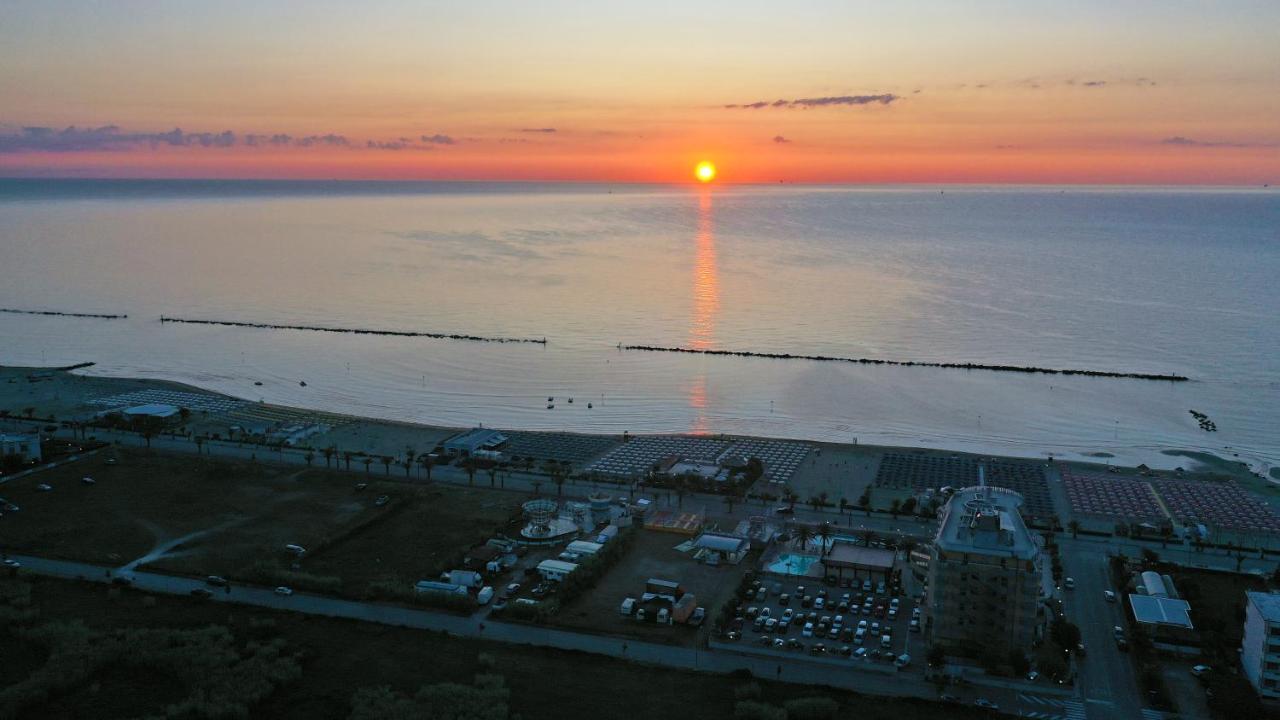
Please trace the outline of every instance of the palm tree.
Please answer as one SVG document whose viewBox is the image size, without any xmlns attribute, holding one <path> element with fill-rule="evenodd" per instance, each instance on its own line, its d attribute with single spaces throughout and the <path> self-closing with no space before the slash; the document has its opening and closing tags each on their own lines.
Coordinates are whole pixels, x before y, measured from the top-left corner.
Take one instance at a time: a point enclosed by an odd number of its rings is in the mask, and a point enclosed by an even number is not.
<svg viewBox="0 0 1280 720">
<path fill-rule="evenodd" d="M 304 460 L 309 468 L 311 467 L 315 456 L 313 452 L 309 451 L 304 455 Z"/>
<path fill-rule="evenodd" d="M 845 513 L 849 508 L 849 504 L 846 498 L 841 497 L 838 504 L 840 517 L 843 517 Z"/>
<path fill-rule="evenodd" d="M 734 510 L 734 505 L 736 498 L 731 494 L 725 496 L 724 501 L 727 507 L 727 512 L 731 515 Z"/>
<path fill-rule="evenodd" d="M 322 451 L 326 461 L 326 468 L 330 469 L 332 460 L 336 453 L 336 446 L 331 445 L 324 448 Z"/>
<path fill-rule="evenodd" d="M 342 455 L 347 471 L 350 471 L 350 467 L 352 459 L 353 459 L 354 453 L 350 451 L 343 451 Z"/>
<path fill-rule="evenodd" d="M 1167 542 L 1173 533 L 1171 526 L 1166 524 L 1161 526 L 1160 531 L 1162 544 L 1162 548 L 1167 547 Z"/>
<path fill-rule="evenodd" d="M 365 468 L 366 474 L 367 475 L 369 474 L 369 470 L 370 466 L 373 461 L 372 457 L 366 456 L 362 458 L 362 462 Z"/>
<path fill-rule="evenodd" d="M 474 478 L 476 470 L 476 465 L 473 458 L 469 457 L 465 459 L 463 466 L 468 476 L 468 485 L 474 485 Z"/>
<path fill-rule="evenodd" d="M 486 471 L 489 477 L 492 488 L 496 486 L 496 479 L 498 471 L 498 467 L 496 463 L 486 468 Z"/>
<path fill-rule="evenodd" d="M 193 439 L 197 448 L 197 454 L 201 454 L 204 441 L 205 440 L 201 437 L 198 436 Z"/>
<path fill-rule="evenodd" d="M 806 551 L 809 545 L 814 538 L 814 533 L 812 527 L 807 524 L 799 524 L 796 529 L 795 543 L 801 551 Z"/>
<path fill-rule="evenodd" d="M 821 556 L 826 556 L 830 550 L 831 524 L 828 522 L 823 522 L 819 528 L 817 534 L 822 543 L 820 553 Z"/>
<path fill-rule="evenodd" d="M 435 458 L 429 454 L 425 454 L 420 457 L 419 461 L 426 473 L 426 478 L 429 483 L 432 479 L 432 471 L 435 464 Z"/>
<path fill-rule="evenodd" d="M 402 465 L 405 471 L 406 479 L 410 478 L 410 474 L 414 464 L 413 460 L 413 456 L 410 456 L 405 459 L 399 462 L 398 464 Z"/>
<path fill-rule="evenodd" d="M 563 485 L 567 478 L 563 468 L 559 463 L 553 463 L 551 475 L 553 481 L 557 487 L 557 497 L 562 497 Z"/>
<path fill-rule="evenodd" d="M 893 518 L 896 520 L 901 507 L 901 501 L 895 498 L 891 503 L 890 511 Z"/>
<path fill-rule="evenodd" d="M 389 468 L 394 460 L 394 458 L 390 456 L 382 456 L 380 460 L 384 466 L 385 473 L 389 478 Z"/>
</svg>

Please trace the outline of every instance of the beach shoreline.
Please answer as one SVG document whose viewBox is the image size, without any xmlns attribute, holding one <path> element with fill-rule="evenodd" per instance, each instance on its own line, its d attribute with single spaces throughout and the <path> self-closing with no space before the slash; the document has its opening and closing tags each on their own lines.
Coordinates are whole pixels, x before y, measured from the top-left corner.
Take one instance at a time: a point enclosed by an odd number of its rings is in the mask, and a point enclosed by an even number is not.
<svg viewBox="0 0 1280 720">
<path fill-rule="evenodd" d="M 451 435 L 469 428 L 345 413 L 322 408 L 265 403 L 180 381 L 140 377 L 124 378 L 93 373 L 97 367 L 68 371 L 48 367 L 0 365 L 0 409 L 8 409 L 12 417 L 18 417 L 24 407 L 21 389 L 40 385 L 46 399 L 51 393 L 55 401 L 35 405 L 38 415 L 46 409 L 60 420 L 89 411 L 89 399 L 147 389 L 162 389 L 206 395 L 241 402 L 256 408 L 285 413 L 313 413 L 341 418 L 341 426 L 331 432 L 342 437 L 328 437 L 315 448 L 339 443 L 342 450 L 356 450 L 370 454 L 401 454 L 408 445 L 425 452 Z M 960 454 L 1005 459 L 1052 461 L 1099 468 L 1111 465 L 1134 467 L 1142 463 L 1156 470 L 1173 470 L 1180 467 L 1193 472 L 1213 472 L 1275 485 L 1265 477 L 1269 468 L 1256 469 L 1235 458 L 1171 446 L 1145 448 L 1149 452 L 1140 458 L 1112 449 L 1080 449 L 1070 452 L 1013 452 L 993 441 L 988 447 L 973 447 L 970 443 L 909 445 L 876 443 L 843 443 L 782 435 L 676 432 L 630 433 L 630 437 L 657 435 L 805 442 L 816 448 L 861 454 L 909 453 Z M 518 432 L 622 438 L 621 434 L 518 428 Z M 52 377 L 33 384 L 24 378 L 31 373 L 52 373 Z M 1261 472 L 1261 481 L 1254 473 Z"/>
</svg>

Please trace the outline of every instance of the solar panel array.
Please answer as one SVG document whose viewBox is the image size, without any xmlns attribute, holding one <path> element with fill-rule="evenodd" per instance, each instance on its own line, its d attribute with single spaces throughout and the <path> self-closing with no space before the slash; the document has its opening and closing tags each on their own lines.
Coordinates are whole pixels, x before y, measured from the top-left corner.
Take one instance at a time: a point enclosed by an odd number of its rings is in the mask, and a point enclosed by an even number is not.
<svg viewBox="0 0 1280 720">
<path fill-rule="evenodd" d="M 784 441 L 675 436 L 639 436 L 619 446 L 587 467 L 588 471 L 621 476 L 640 476 L 648 472 L 656 462 L 668 456 L 714 464 L 727 456 L 758 457 L 765 465 L 765 478 L 772 482 L 787 482 L 811 449 L 810 445 L 804 443 Z"/>
</svg>

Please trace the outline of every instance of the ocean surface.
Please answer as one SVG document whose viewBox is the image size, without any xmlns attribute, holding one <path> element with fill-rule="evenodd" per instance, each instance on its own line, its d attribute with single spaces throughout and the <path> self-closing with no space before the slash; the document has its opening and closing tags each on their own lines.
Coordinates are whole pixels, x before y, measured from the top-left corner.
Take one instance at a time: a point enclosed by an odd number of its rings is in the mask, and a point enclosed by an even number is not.
<svg viewBox="0 0 1280 720">
<path fill-rule="evenodd" d="M 1161 454 L 1166 449 L 1205 451 L 1266 467 L 1280 460 L 1280 191 L 1260 189 L 713 186 L 709 187 L 444 183 L 0 180 L 0 307 L 129 315 L 124 321 L 0 314 L 0 364 L 98 363 L 86 373 L 176 380 L 255 400 L 433 424 L 614 433 L 717 432 L 1082 458 L 1093 452 L 1170 467 L 1188 461 Z M 939 362 L 966 362 L 1187 375 L 1185 383 L 624 351 L 620 343 Z M 160 316 L 546 339 L 546 346 L 162 323 Z M 1207 413 L 1219 432 L 1201 431 L 1190 409 Z"/>
</svg>

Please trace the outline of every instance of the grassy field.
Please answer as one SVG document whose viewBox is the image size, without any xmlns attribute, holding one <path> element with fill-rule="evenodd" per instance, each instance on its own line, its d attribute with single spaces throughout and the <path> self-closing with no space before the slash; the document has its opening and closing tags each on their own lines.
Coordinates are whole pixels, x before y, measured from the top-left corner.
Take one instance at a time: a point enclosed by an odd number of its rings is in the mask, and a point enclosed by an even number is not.
<svg viewBox="0 0 1280 720">
<path fill-rule="evenodd" d="M 119 464 L 108 465 L 108 452 L 9 482 L 0 491 L 22 511 L 5 515 L 3 537 L 8 550 L 119 565 L 142 557 L 157 547 L 191 536 L 175 548 L 170 563 L 200 571 L 229 571 L 263 556 L 283 555 L 284 543 L 312 545 L 385 509 L 373 508 L 373 495 L 355 493 L 350 481 L 316 471 L 131 451 L 118 451 Z M 86 475 L 97 481 L 92 486 L 80 482 Z M 52 485 L 52 491 L 40 492 L 39 484 Z"/>
<path fill-rule="evenodd" d="M 518 517 L 524 496 L 485 489 L 434 485 L 416 486 L 398 484 L 388 491 L 393 493 L 391 513 L 308 555 L 302 564 L 310 573 L 339 576 L 348 587 L 360 588 L 383 582 L 401 583 L 407 587 L 418 580 L 432 578 L 442 571 L 453 569 L 465 550 L 492 537 L 495 531 Z"/>
<path fill-rule="evenodd" d="M 7 551 L 73 559 L 118 566 L 141 559 L 139 567 L 190 575 L 216 574 L 251 581 L 286 584 L 361 596 L 378 582 L 410 583 L 439 572 L 472 545 L 483 541 L 518 512 L 520 496 L 491 490 L 421 485 L 367 477 L 368 488 L 358 490 L 352 476 L 334 472 L 121 450 L 118 464 L 107 465 L 107 452 L 0 486 L 0 494 L 22 509 L 0 517 L 0 537 Z M 289 543 L 309 549 L 297 572 L 290 571 L 295 559 L 283 549 Z M 390 500 L 380 507 L 375 500 L 384 494 Z M 92 486 L 80 482 L 85 475 L 95 478 Z M 52 485 L 52 491 L 39 492 L 38 484 Z"/>
<path fill-rule="evenodd" d="M 31 604 L 40 611 L 36 622 L 81 619 L 92 628 L 106 630 L 130 627 L 195 629 L 217 624 L 230 628 L 240 643 L 277 637 L 285 642 L 285 653 L 301 653 L 302 675 L 253 707 L 251 717 L 318 720 L 346 718 L 351 696 L 357 688 L 382 685 L 410 694 L 423 684 L 448 681 L 466 683 L 482 668 L 478 655 L 489 655 L 511 691 L 510 708 L 526 720 L 562 720 L 566 717 L 589 717 L 601 720 L 658 717 L 733 718 L 734 691 L 747 681 L 728 677 L 666 670 L 569 652 L 456 639 L 433 633 L 211 603 L 183 597 L 158 597 L 149 602 L 141 593 L 61 580 L 31 579 Z M 105 671 L 29 713 L 35 717 L 110 718 L 155 711 L 161 702 L 181 694 L 166 677 L 146 681 L 128 673 Z M 973 709 L 877 698 L 873 703 L 849 693 L 758 681 L 762 700 L 776 705 L 797 697 L 828 696 L 840 703 L 840 717 L 855 712 L 863 720 L 933 719 L 980 717 Z M 0 679 L 0 688 L 22 680 L 39 659 L 7 669 Z M 0 623 L 0 650 L 17 649 L 6 626 Z"/>
</svg>

